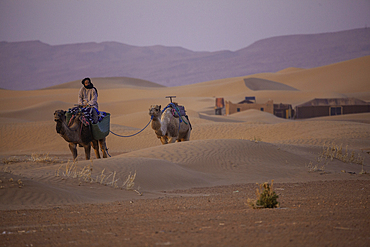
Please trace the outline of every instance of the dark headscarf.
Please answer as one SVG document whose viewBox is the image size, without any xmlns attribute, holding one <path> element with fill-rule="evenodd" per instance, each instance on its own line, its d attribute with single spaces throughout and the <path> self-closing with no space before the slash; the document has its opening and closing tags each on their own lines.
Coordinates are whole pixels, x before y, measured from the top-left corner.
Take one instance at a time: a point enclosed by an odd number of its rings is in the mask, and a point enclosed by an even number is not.
<svg viewBox="0 0 370 247">
<path fill-rule="evenodd" d="M 98 91 L 94 86 L 92 83 L 90 78 L 84 78 L 81 82 L 86 89 L 90 89 L 94 88 L 96 92 L 97 96 L 98 95 Z M 87 86 L 84 85 L 84 81 L 85 81 L 88 80 L 90 84 Z"/>
</svg>

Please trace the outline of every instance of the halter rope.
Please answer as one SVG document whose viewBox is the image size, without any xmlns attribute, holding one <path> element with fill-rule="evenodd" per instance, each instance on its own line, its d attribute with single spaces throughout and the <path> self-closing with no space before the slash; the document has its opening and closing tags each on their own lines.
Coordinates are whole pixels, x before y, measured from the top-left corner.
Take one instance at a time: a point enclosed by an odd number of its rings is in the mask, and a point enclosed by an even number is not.
<svg viewBox="0 0 370 247">
<path fill-rule="evenodd" d="M 117 134 L 111 131 L 109 132 L 119 137 L 131 137 L 136 135 L 140 133 L 146 128 L 147 128 L 151 121 L 152 121 L 153 117 L 152 115 L 151 118 L 147 125 L 142 129 L 138 132 L 134 134 L 126 136 Z"/>
</svg>

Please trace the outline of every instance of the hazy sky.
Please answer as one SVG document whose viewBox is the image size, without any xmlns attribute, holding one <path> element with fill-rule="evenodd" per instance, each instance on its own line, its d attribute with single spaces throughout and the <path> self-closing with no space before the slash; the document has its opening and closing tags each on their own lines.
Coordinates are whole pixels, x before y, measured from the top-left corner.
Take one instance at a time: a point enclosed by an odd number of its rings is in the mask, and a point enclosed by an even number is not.
<svg viewBox="0 0 370 247">
<path fill-rule="evenodd" d="M 162 45 L 167 46 L 180 46 L 195 51 L 208 51 L 229 50 L 234 51 L 245 47 L 260 39 L 276 36 L 292 34 L 308 34 L 340 31 L 370 26 L 370 0 L 328 0 L 324 1 L 308 0 L 0 0 L 0 41 L 19 41 L 38 40 L 53 45 L 90 42 L 114 41 L 131 45 L 142 46 Z"/>
</svg>

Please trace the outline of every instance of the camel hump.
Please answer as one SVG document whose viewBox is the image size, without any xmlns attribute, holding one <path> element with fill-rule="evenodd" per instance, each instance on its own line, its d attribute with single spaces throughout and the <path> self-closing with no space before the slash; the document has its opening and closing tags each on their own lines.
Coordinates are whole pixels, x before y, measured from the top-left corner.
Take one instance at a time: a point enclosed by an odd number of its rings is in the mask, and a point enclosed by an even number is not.
<svg viewBox="0 0 370 247">
<path fill-rule="evenodd" d="M 177 118 L 181 116 L 186 116 L 186 111 L 184 106 L 180 105 L 177 104 L 179 103 L 174 102 L 173 103 L 169 103 L 166 107 L 165 109 L 170 109 L 173 116 Z"/>
</svg>

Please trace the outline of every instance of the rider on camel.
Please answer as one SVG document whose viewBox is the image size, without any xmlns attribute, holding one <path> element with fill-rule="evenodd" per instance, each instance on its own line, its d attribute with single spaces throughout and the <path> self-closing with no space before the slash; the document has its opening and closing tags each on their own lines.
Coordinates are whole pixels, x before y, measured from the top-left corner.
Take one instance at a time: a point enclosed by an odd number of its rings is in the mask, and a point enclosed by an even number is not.
<svg viewBox="0 0 370 247">
<path fill-rule="evenodd" d="M 98 116 L 99 116 L 97 99 L 98 97 L 98 92 L 97 90 L 92 83 L 90 78 L 84 78 L 81 82 L 83 85 L 80 90 L 78 96 L 78 104 L 84 107 L 90 108 L 91 110 L 91 114 L 93 119 L 93 123 L 97 123 L 98 121 Z"/>
</svg>

